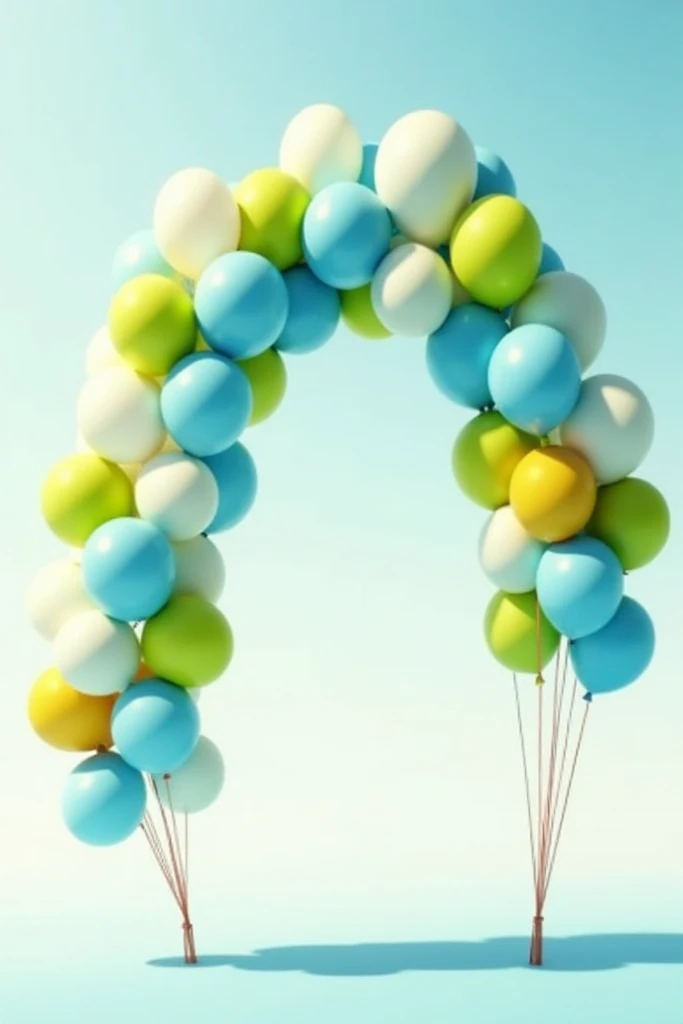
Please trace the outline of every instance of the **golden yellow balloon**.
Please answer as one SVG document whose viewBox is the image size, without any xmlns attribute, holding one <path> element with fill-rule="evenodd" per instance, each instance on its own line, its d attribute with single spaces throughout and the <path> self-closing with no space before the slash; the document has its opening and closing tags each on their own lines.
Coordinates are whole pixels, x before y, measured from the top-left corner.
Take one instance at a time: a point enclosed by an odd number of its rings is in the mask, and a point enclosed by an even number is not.
<svg viewBox="0 0 683 1024">
<path fill-rule="evenodd" d="M 510 505 L 527 532 L 537 539 L 551 544 L 568 539 L 585 528 L 592 514 L 597 500 L 597 486 L 594 472 L 585 458 L 571 449 L 559 446 L 549 446 L 532 451 L 516 467 L 510 483 Z"/>
<path fill-rule="evenodd" d="M 281 271 L 287 270 L 300 262 L 303 256 L 301 238 L 303 218 L 310 201 L 310 196 L 301 183 L 281 169 L 268 168 L 253 171 L 235 189 L 234 195 L 240 209 L 241 221 L 240 249 L 257 253 L 265 257 Z"/>
<path fill-rule="evenodd" d="M 111 716 L 113 707 L 118 694 L 102 697 L 83 694 L 73 689 L 56 668 L 50 668 L 40 675 L 29 694 L 28 715 L 32 728 L 45 743 L 64 751 L 82 752 L 112 747 L 113 743 L 111 732 Z"/>
</svg>

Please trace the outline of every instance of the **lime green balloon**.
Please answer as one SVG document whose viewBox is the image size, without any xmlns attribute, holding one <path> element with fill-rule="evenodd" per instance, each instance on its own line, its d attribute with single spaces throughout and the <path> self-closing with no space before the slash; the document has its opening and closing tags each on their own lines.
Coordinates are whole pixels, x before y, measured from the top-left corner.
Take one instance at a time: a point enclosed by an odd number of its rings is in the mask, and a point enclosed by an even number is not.
<svg viewBox="0 0 683 1024">
<path fill-rule="evenodd" d="M 540 631 L 537 622 L 537 599 L 534 591 L 521 594 L 512 594 L 500 591 L 493 598 L 487 608 L 484 626 L 486 641 L 493 656 L 505 667 L 514 672 L 535 674 L 540 672 L 551 660 L 559 648 L 560 635 L 541 612 L 540 617 Z"/>
<path fill-rule="evenodd" d="M 529 289 L 537 276 L 542 254 L 542 240 L 539 226 L 530 211 L 517 199 L 504 195 L 496 195 L 482 198 L 467 208 L 455 225 L 451 239 L 450 252 L 452 268 L 459 282 L 475 301 L 496 309 L 502 309 L 518 301 Z"/>
<path fill-rule="evenodd" d="M 143 660 L 153 674 L 186 688 L 200 687 L 215 681 L 228 667 L 232 658 L 234 646 L 232 631 L 225 617 L 214 605 L 195 595 L 178 595 L 173 597 L 161 611 L 145 623 L 141 640 Z"/>
<path fill-rule="evenodd" d="M 192 299 L 176 281 L 157 275 L 142 275 L 127 281 L 114 296 L 109 309 L 109 331 L 113 344 L 124 360 L 137 372 L 156 377 L 166 375 L 178 360 L 194 351 L 197 338 L 197 330 Z"/>
<path fill-rule="evenodd" d="M 71 546 L 82 547 L 93 531 L 111 519 L 135 515 L 133 486 L 127 474 L 117 465 L 92 454 L 77 454 L 60 461 L 49 472 L 44 482 L 41 493 L 41 508 L 44 519 L 55 535 Z"/>
<path fill-rule="evenodd" d="M 391 333 L 379 320 L 374 310 L 371 299 L 371 283 L 355 289 L 340 292 L 341 315 L 346 326 L 353 332 L 363 338 L 371 340 L 381 340 L 390 337 Z"/>
<path fill-rule="evenodd" d="M 457 482 L 467 497 L 487 509 L 494 510 L 509 503 L 510 484 L 514 471 L 521 460 L 541 443 L 538 438 L 525 433 L 512 425 L 498 411 L 488 411 L 480 414 L 469 422 L 457 436 L 452 455 L 452 468 Z"/>
<path fill-rule="evenodd" d="M 283 358 L 277 350 L 272 348 L 251 359 L 238 361 L 238 364 L 248 378 L 251 385 L 253 397 L 253 408 L 249 425 L 256 425 L 268 419 L 279 407 L 285 395 L 287 384 L 287 373 Z"/>
<path fill-rule="evenodd" d="M 670 513 L 666 500 L 659 490 L 651 484 L 641 479 L 629 477 L 610 485 L 599 488 L 595 510 L 586 528 L 589 533 L 609 546 L 617 555 L 625 571 L 631 571 L 647 565 L 660 553 L 666 544 L 670 531 Z"/>
<path fill-rule="evenodd" d="M 311 198 L 301 183 L 282 170 L 269 168 L 255 171 L 247 176 L 233 192 L 240 210 L 241 222 L 240 249 L 258 253 L 274 264 L 279 270 L 284 271 L 296 265 L 303 257 L 301 237 L 303 219 Z"/>
</svg>

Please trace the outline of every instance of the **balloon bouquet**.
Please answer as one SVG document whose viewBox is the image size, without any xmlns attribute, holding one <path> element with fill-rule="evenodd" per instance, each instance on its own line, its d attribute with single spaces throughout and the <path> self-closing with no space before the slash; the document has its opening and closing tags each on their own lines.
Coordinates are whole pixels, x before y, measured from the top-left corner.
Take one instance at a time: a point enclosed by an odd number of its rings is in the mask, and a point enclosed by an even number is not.
<svg viewBox="0 0 683 1024">
<path fill-rule="evenodd" d="M 163 186 L 154 205 L 153 226 L 127 240 L 115 254 L 108 322 L 91 341 L 78 409 L 78 452 L 50 469 L 41 494 L 46 524 L 71 550 L 38 572 L 29 593 L 29 612 L 35 628 L 53 646 L 52 664 L 30 691 L 29 718 L 40 738 L 58 749 L 91 754 L 68 775 L 63 797 L 64 822 L 76 838 L 97 846 L 119 843 L 141 829 L 181 912 L 186 962 L 197 961 L 188 897 L 188 816 L 213 804 L 223 786 L 224 768 L 218 748 L 201 733 L 197 695 L 227 670 L 233 653 L 233 634 L 218 604 L 224 585 L 224 564 L 212 537 L 240 523 L 256 500 L 257 470 L 240 438 L 246 429 L 270 418 L 284 398 L 287 376 L 283 358 L 315 352 L 331 339 L 340 321 L 363 338 L 427 337 L 427 366 L 439 389 L 453 402 L 479 411 L 456 441 L 452 468 L 465 494 L 492 512 L 481 539 L 481 565 L 499 590 L 486 615 L 486 637 L 495 657 L 516 674 L 532 673 L 539 687 L 538 819 L 535 839 L 524 744 L 536 901 L 531 961 L 541 963 L 543 904 L 566 805 L 559 800 L 567 750 L 558 752 L 568 663 L 589 695 L 617 689 L 636 679 L 650 661 L 655 637 L 645 610 L 623 594 L 623 573 L 648 563 L 666 542 L 667 506 L 656 488 L 631 476 L 653 440 L 651 408 L 635 384 L 613 376 L 581 377 L 603 346 L 606 318 L 601 300 L 588 282 L 566 270 L 515 193 L 513 178 L 501 158 L 474 146 L 465 131 L 448 115 L 424 109 L 397 120 L 378 145 L 365 145 L 344 111 L 323 103 L 299 112 L 283 134 L 278 166 L 254 171 L 234 188 L 205 168 L 182 170 Z M 542 777 L 543 670 L 555 655 L 557 666 L 546 786 Z"/>
</svg>

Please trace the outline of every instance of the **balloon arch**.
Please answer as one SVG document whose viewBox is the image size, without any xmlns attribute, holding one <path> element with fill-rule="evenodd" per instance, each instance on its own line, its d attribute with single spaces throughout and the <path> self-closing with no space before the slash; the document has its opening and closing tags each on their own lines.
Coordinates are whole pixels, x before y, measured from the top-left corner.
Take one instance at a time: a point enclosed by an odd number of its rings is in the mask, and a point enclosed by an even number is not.
<svg viewBox="0 0 683 1024">
<path fill-rule="evenodd" d="M 522 755 L 535 897 L 530 962 L 542 963 L 543 910 L 592 697 L 630 685 L 646 670 L 654 650 L 654 628 L 645 610 L 624 592 L 624 575 L 650 562 L 666 544 L 670 519 L 665 499 L 652 485 L 633 476 L 653 441 L 653 412 L 639 387 L 620 376 L 583 376 L 602 349 L 606 331 L 605 306 L 592 284 L 565 268 L 525 204 L 503 159 L 473 145 L 463 128 L 447 114 L 424 109 L 397 120 L 378 145 L 365 145 L 344 111 L 324 103 L 301 110 L 284 132 L 277 168 L 258 169 L 233 188 L 205 168 L 182 170 L 163 185 L 154 205 L 153 227 L 128 239 L 115 255 L 108 323 L 94 337 L 87 354 L 87 378 L 78 400 L 79 450 L 49 470 L 40 498 L 46 524 L 71 550 L 39 571 L 29 591 L 29 613 L 36 630 L 52 644 L 52 666 L 35 682 L 29 697 L 29 721 L 42 740 L 63 751 L 92 753 L 69 773 L 63 795 L 63 818 L 75 838 L 96 846 L 121 842 L 141 828 L 181 912 L 187 963 L 197 959 L 188 898 L 187 817 L 208 807 L 221 793 L 225 768 L 218 748 L 201 731 L 196 695 L 226 671 L 233 651 L 232 630 L 218 607 L 225 567 L 212 537 L 240 522 L 255 500 L 258 476 L 241 434 L 276 411 L 287 385 L 284 358 L 314 352 L 331 338 L 340 320 L 362 338 L 426 337 L 426 366 L 438 389 L 453 402 L 476 412 L 454 442 L 453 472 L 464 494 L 489 512 L 479 543 L 482 568 L 497 590 L 485 614 L 485 638 L 494 657 L 513 674 Z M 537 708 L 536 755 L 532 760 L 525 739 L 519 680 L 529 674 Z M 545 671 L 553 659 L 551 699 L 546 697 Z"/>
</svg>

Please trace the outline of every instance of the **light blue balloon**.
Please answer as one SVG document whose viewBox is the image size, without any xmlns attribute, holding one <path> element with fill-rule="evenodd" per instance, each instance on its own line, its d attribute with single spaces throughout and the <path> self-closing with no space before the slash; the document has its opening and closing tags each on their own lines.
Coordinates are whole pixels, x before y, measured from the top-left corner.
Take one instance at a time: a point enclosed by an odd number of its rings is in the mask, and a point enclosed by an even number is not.
<svg viewBox="0 0 683 1024">
<path fill-rule="evenodd" d="M 488 382 L 493 402 L 504 417 L 525 432 L 543 436 L 563 422 L 569 415 L 578 401 L 581 385 L 581 369 L 572 345 L 559 331 L 545 325 L 527 324 L 511 330 L 495 349 L 489 365 Z"/>
<path fill-rule="evenodd" d="M 289 354 L 306 354 L 321 348 L 333 335 L 340 320 L 340 301 L 337 291 L 320 281 L 307 267 L 298 266 L 283 274 L 288 294 L 288 316 L 283 330 L 276 344 L 276 349 Z"/>
<path fill-rule="evenodd" d="M 375 178 L 375 167 L 377 152 L 379 147 L 377 143 L 368 143 L 363 145 L 363 161 L 359 179 L 359 183 L 372 191 L 376 191 Z"/>
<path fill-rule="evenodd" d="M 655 631 L 652 621 L 643 606 L 629 597 L 624 597 L 617 612 L 607 625 L 597 632 L 573 642 L 570 646 L 571 661 L 575 675 L 589 693 L 596 694 L 611 692 L 624 688 L 635 681 L 645 672 L 653 657 L 655 646 Z"/>
<path fill-rule="evenodd" d="M 239 251 L 225 254 L 216 259 L 202 274 L 197 284 L 194 298 L 196 315 L 201 332 L 208 345 L 218 352 L 233 359 L 244 359 L 257 356 L 273 346 L 283 329 L 287 318 L 288 304 L 287 290 L 282 275 L 274 265 L 257 253 Z"/>
<path fill-rule="evenodd" d="M 558 253 L 547 243 L 543 243 L 541 261 L 538 273 L 539 277 L 548 273 L 565 270 L 565 265 Z"/>
<path fill-rule="evenodd" d="M 128 764 L 116 753 L 107 752 L 95 755 L 81 762 L 67 777 L 62 797 L 62 813 L 67 828 L 79 841 L 95 846 L 108 846 L 122 842 L 131 836 L 141 824 L 145 813 L 147 797 L 145 783 L 140 772 Z"/>
<path fill-rule="evenodd" d="M 182 281 L 182 276 L 175 271 L 161 254 L 157 246 L 153 230 L 142 230 L 129 237 L 117 250 L 114 257 L 111 275 L 111 283 L 112 291 L 116 292 L 128 281 L 139 276 L 149 274 L 162 276 Z"/>
<path fill-rule="evenodd" d="M 504 319 L 495 311 L 473 303 L 468 303 L 453 309 L 442 326 L 428 338 L 426 352 L 427 366 L 431 377 L 439 390 L 452 401 L 467 408 L 482 409 L 491 404 L 491 394 L 488 383 L 488 371 L 491 358 L 498 345 L 510 329 Z"/>
<path fill-rule="evenodd" d="M 579 536 L 565 542 L 550 545 L 542 556 L 537 573 L 536 588 L 539 603 L 546 616 L 559 632 L 573 640 L 592 634 L 603 628 L 615 615 L 623 597 L 624 587 L 623 569 L 617 556 L 607 545 L 590 536 Z"/>
<path fill-rule="evenodd" d="M 124 760 L 139 771 L 155 774 L 171 773 L 179 768 L 193 752 L 200 734 L 200 721 L 196 703 L 185 689 L 158 678 L 153 678 L 131 685 L 116 701 L 112 714 L 112 734 L 115 744 Z"/>
<path fill-rule="evenodd" d="M 150 522 L 135 518 L 124 517 L 110 520 L 95 530 L 88 539 L 83 550 L 81 564 L 83 579 L 87 592 L 109 617 L 126 622 L 143 621 L 155 615 L 169 601 L 175 582 L 175 557 L 170 543 L 164 534 Z"/>
<path fill-rule="evenodd" d="M 206 533 L 211 534 L 228 530 L 243 520 L 253 506 L 257 491 L 257 473 L 255 463 L 247 449 L 238 442 L 222 453 L 203 460 L 214 476 L 218 486 L 219 496 L 218 509 L 214 519 L 208 528 Z"/>
<path fill-rule="evenodd" d="M 478 169 L 477 182 L 474 197 L 474 201 L 489 195 L 507 195 L 515 197 L 517 193 L 515 181 L 509 168 L 503 159 L 495 153 L 483 147 L 475 146 Z"/>
<path fill-rule="evenodd" d="M 379 263 L 389 249 L 392 233 L 392 221 L 386 209 L 374 192 L 359 183 L 339 182 L 326 187 L 314 197 L 306 211 L 303 222 L 302 239 L 304 254 L 309 267 L 318 278 L 330 287 L 346 290 L 355 289 L 370 282 Z"/>
<path fill-rule="evenodd" d="M 180 448 L 197 457 L 215 455 L 231 446 L 237 440 L 249 423 L 253 407 L 252 389 L 246 374 L 230 359 L 212 352 L 199 352 L 186 357 L 178 362 L 169 373 L 162 387 L 161 398 L 162 418 L 171 437 Z"/>
</svg>

